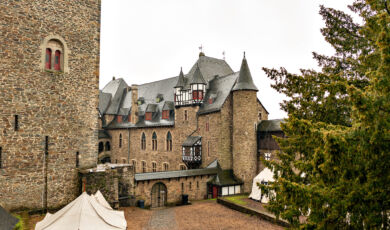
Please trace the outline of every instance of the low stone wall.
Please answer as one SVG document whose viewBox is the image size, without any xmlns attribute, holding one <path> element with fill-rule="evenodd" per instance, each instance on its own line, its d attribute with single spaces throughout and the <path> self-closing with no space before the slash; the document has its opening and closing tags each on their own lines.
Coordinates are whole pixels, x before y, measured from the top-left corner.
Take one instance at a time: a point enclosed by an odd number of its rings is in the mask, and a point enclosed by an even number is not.
<svg viewBox="0 0 390 230">
<path fill-rule="evenodd" d="M 222 198 L 218 198 L 217 201 L 217 203 L 221 204 L 227 207 L 240 212 L 248 214 L 253 215 L 260 217 L 260 218 L 277 224 L 284 227 L 288 227 L 290 226 L 289 223 L 283 220 L 277 219 L 275 218 L 277 217 L 272 214 L 253 209 L 252 208 L 237 204 Z"/>
<path fill-rule="evenodd" d="M 85 191 L 89 194 L 93 194 L 100 190 L 103 195 L 106 199 L 111 205 L 111 206 L 116 208 L 119 207 L 119 198 L 125 196 L 129 196 L 133 194 L 134 175 L 133 171 L 132 166 L 126 164 L 122 165 L 110 164 L 111 165 L 98 166 L 98 168 L 85 170 L 79 173 L 82 181 L 81 186 L 81 191 Z"/>
</svg>

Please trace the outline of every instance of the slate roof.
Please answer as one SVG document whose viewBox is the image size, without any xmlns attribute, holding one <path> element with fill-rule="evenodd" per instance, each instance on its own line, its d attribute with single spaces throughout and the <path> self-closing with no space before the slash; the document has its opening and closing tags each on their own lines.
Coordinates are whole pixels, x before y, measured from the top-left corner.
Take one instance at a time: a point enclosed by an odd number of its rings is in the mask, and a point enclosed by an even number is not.
<svg viewBox="0 0 390 230">
<path fill-rule="evenodd" d="M 193 76 L 192 77 L 190 82 L 190 86 L 192 84 L 207 84 L 207 83 L 204 79 L 200 70 L 199 65 L 197 65 L 196 69 Z"/>
<path fill-rule="evenodd" d="M 207 183 L 219 186 L 226 186 L 243 184 L 243 182 L 234 176 L 233 171 L 232 169 L 224 170 L 223 170 L 219 168 L 218 169 L 217 175 L 210 181 L 208 182 Z"/>
<path fill-rule="evenodd" d="M 185 85 L 184 75 L 182 69 L 181 67 L 181 69 L 178 77 L 177 84 L 176 82 L 175 88 L 184 87 Z"/>
<path fill-rule="evenodd" d="M 15 217 L 13 216 L 0 206 L 0 229 L 3 230 L 10 230 L 14 229 L 14 226 L 20 221 Z"/>
<path fill-rule="evenodd" d="M 234 85 L 239 73 L 233 73 L 233 74 L 226 76 L 222 77 L 218 77 L 209 82 L 209 90 L 207 90 L 204 100 L 203 104 L 200 107 L 198 114 L 205 114 L 220 111 L 223 105 L 230 93 Z M 212 103 L 210 105 L 209 102 L 210 97 L 212 99 Z"/>
<path fill-rule="evenodd" d="M 212 175 L 217 173 L 218 169 L 216 168 L 204 168 L 202 169 L 192 169 L 188 170 L 170 171 L 159 172 L 143 173 L 136 173 L 135 176 L 135 181 L 144 181 L 151 180 L 166 179 L 184 177 L 188 177 L 206 175 Z"/>
<path fill-rule="evenodd" d="M 112 95 L 109 93 L 103 93 L 100 89 L 99 91 L 99 106 L 98 104 L 99 112 L 102 114 L 104 114 L 106 111 L 111 101 Z"/>
<path fill-rule="evenodd" d="M 105 110 L 105 114 L 109 114 L 116 115 L 118 112 L 122 101 L 123 95 L 126 90 L 128 86 L 125 81 L 121 78 L 110 81 L 102 90 L 102 93 L 111 94 L 111 100 L 107 108 L 103 109 Z"/>
<path fill-rule="evenodd" d="M 284 119 L 274 119 L 272 120 L 262 120 L 258 125 L 258 131 L 261 132 L 282 132 L 282 130 L 280 125 L 283 121 L 284 123 Z"/>
<path fill-rule="evenodd" d="M 254 83 L 248 66 L 247 61 L 244 54 L 238 78 L 236 83 L 233 89 L 233 91 L 242 90 L 251 90 L 258 91 L 258 90 Z"/>
<path fill-rule="evenodd" d="M 184 142 L 183 142 L 182 146 L 186 147 L 190 147 L 194 145 L 197 141 L 201 140 L 202 137 L 200 136 L 188 136 Z"/>
</svg>

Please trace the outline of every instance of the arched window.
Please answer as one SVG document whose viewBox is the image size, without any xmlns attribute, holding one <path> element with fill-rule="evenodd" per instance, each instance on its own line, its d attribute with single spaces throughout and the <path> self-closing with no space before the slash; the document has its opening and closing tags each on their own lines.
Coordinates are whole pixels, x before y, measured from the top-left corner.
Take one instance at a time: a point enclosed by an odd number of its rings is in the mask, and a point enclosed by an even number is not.
<svg viewBox="0 0 390 230">
<path fill-rule="evenodd" d="M 180 165 L 180 170 L 186 170 L 186 166 L 184 165 Z"/>
<path fill-rule="evenodd" d="M 67 46 L 64 39 L 62 37 L 55 35 L 50 35 L 44 39 L 40 47 L 42 53 L 41 63 L 41 67 L 43 70 L 62 71 L 69 74 L 68 59 L 68 55 L 70 51 Z"/>
<path fill-rule="evenodd" d="M 52 52 L 50 48 L 46 48 L 45 61 L 45 69 L 51 69 L 51 58 Z"/>
<path fill-rule="evenodd" d="M 122 134 L 120 134 L 119 137 L 119 148 L 123 147 L 122 146 Z"/>
<path fill-rule="evenodd" d="M 152 150 L 156 151 L 157 149 L 157 136 L 155 132 L 153 132 L 152 139 Z"/>
<path fill-rule="evenodd" d="M 157 171 L 157 163 L 156 162 L 152 162 L 152 171 L 155 172 Z"/>
<path fill-rule="evenodd" d="M 169 167 L 168 163 L 163 163 L 163 169 L 164 171 L 168 171 Z"/>
<path fill-rule="evenodd" d="M 168 130 L 166 141 L 166 145 L 167 151 L 172 151 L 172 137 L 170 132 Z"/>
<path fill-rule="evenodd" d="M 111 147 L 110 149 L 110 143 L 108 140 L 105 144 L 105 149 L 106 151 L 110 151 Z"/>
<path fill-rule="evenodd" d="M 104 146 L 103 142 L 99 142 L 98 151 L 100 153 L 104 150 Z"/>
<path fill-rule="evenodd" d="M 55 70 L 61 70 L 61 66 L 60 62 L 61 58 L 61 51 L 57 50 L 55 52 L 54 67 Z"/>
<path fill-rule="evenodd" d="M 142 161 L 142 172 L 145 173 L 146 171 L 146 162 L 144 161 Z"/>
<path fill-rule="evenodd" d="M 133 158 L 132 163 L 134 173 L 136 173 L 136 169 L 137 165 L 136 159 L 135 161 Z"/>
<path fill-rule="evenodd" d="M 146 138 L 144 133 L 142 133 L 141 142 L 141 149 L 144 150 L 146 149 Z"/>
</svg>

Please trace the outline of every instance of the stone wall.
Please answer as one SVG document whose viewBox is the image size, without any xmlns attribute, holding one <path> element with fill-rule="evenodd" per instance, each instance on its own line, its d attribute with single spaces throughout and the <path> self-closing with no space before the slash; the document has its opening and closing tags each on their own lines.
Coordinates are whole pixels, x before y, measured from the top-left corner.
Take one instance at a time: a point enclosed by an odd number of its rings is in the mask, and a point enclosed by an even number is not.
<svg viewBox="0 0 390 230">
<path fill-rule="evenodd" d="M 243 188 L 243 192 L 251 192 L 252 181 L 256 174 L 257 168 L 257 143 L 255 130 L 258 122 L 258 112 L 256 92 L 254 91 L 233 91 L 233 170 L 235 175 L 244 182 Z"/>
<path fill-rule="evenodd" d="M 1 0 L 0 5 L 0 108 L 0 143 L 3 166 L 0 170 L 0 205 L 8 209 L 40 209 L 45 207 L 54 208 L 67 204 L 79 194 L 76 164 L 76 151 L 80 154 L 80 167 L 90 167 L 95 165 L 97 160 L 98 118 L 98 100 L 100 20 L 100 0 L 76 1 L 55 0 L 49 1 L 39 0 L 25 1 Z M 45 48 L 45 42 L 50 38 L 63 43 L 63 56 L 62 71 L 43 70 L 45 58 L 42 53 Z M 19 130 L 14 130 L 15 115 L 18 115 Z M 45 136 L 48 136 L 48 155 L 45 157 Z"/>
<path fill-rule="evenodd" d="M 150 207 L 151 203 L 151 193 L 153 185 L 160 182 L 164 184 L 167 188 L 167 203 L 174 204 L 180 202 L 182 198 L 181 195 L 184 194 L 189 194 L 189 200 L 199 200 L 207 198 L 207 181 L 211 179 L 212 175 L 208 175 L 204 176 L 200 176 L 179 178 L 158 180 L 146 181 L 137 182 L 135 189 L 136 200 L 145 200 L 145 205 Z M 182 190 L 182 185 L 183 187 L 184 190 Z M 191 187 L 189 186 L 191 182 Z"/>
<path fill-rule="evenodd" d="M 127 189 L 126 193 L 130 195 L 134 193 L 133 189 L 134 185 L 134 175 L 133 171 L 132 166 L 125 165 L 112 168 L 108 165 L 104 171 L 100 170 L 94 170 L 93 172 L 83 171 L 80 175 L 82 179 L 83 183 L 82 188 L 89 194 L 95 194 L 98 190 L 102 193 L 106 200 L 110 203 L 112 207 L 118 207 L 119 197 L 125 191 L 120 191 L 120 184 L 124 185 Z"/>
</svg>

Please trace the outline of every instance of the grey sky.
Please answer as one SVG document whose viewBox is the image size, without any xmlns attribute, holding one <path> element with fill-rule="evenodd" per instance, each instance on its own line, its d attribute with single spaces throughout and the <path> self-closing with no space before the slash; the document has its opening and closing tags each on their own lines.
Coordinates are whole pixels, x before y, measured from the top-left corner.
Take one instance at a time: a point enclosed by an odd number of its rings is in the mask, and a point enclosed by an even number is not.
<svg viewBox="0 0 390 230">
<path fill-rule="evenodd" d="M 225 51 L 226 60 L 235 72 L 239 70 L 244 50 L 255 82 L 259 89 L 258 96 L 263 104 L 270 113 L 269 119 L 287 117 L 280 109 L 279 103 L 285 98 L 270 87 L 271 82 L 261 69 L 262 67 L 277 68 L 282 66 L 295 73 L 301 68 L 311 68 L 318 69 L 315 62 L 312 58 L 312 51 L 330 55 L 334 52 L 332 47 L 326 43 L 319 30 L 325 25 L 318 13 L 320 4 L 350 12 L 346 7 L 352 0 L 328 0 L 324 1 L 306 0 L 145 0 L 141 1 L 125 0 L 102 0 L 101 56 L 100 75 L 100 88 L 104 87 L 114 76 L 124 78 L 128 84 L 140 84 L 178 75 L 181 67 L 186 74 L 198 58 L 199 51 L 198 46 L 203 45 L 205 55 L 222 59 L 222 52 Z"/>
</svg>

